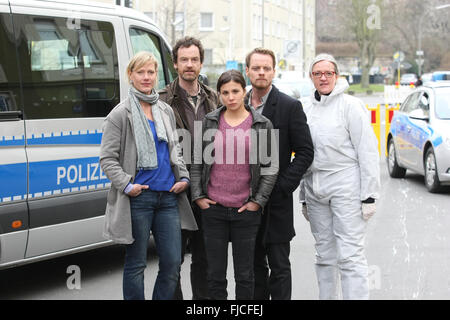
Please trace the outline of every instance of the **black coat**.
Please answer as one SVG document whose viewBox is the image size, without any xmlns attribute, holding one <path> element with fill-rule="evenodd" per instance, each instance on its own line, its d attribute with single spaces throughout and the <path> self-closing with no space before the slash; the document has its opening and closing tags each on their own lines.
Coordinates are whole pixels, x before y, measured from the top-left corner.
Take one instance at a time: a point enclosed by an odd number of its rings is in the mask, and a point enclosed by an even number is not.
<svg viewBox="0 0 450 320">
<path fill-rule="evenodd" d="M 277 181 L 271 195 L 268 203 L 265 208 L 264 218 L 261 226 L 265 243 L 275 243 L 288 242 L 295 236 L 293 212 L 293 193 L 298 186 L 304 174 L 312 162 L 314 153 L 313 144 L 303 108 L 299 101 L 281 92 L 273 85 L 265 105 L 262 114 L 272 122 L 274 128 L 279 130 L 279 138 L 278 142 L 279 150 L 279 172 Z M 292 152 L 295 152 L 295 158 L 291 161 Z M 246 98 L 246 104 L 248 101 L 248 94 Z"/>
</svg>

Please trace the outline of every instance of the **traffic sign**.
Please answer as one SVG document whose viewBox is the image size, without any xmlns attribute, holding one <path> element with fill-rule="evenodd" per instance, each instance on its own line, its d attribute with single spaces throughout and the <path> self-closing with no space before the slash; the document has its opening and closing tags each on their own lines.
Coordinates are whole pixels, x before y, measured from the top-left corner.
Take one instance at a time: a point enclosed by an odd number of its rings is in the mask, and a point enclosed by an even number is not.
<svg viewBox="0 0 450 320">
<path fill-rule="evenodd" d="M 416 63 L 420 66 L 422 66 L 424 62 L 424 59 L 422 58 L 417 58 L 419 59 L 415 59 Z"/>
<path fill-rule="evenodd" d="M 286 40 L 285 39 L 284 46 L 284 58 L 289 59 L 299 59 L 301 56 L 301 45 L 300 41 Z"/>
<path fill-rule="evenodd" d="M 393 56 L 394 60 L 397 61 L 401 62 L 404 61 L 405 57 L 405 54 L 401 51 L 397 51 Z"/>
</svg>

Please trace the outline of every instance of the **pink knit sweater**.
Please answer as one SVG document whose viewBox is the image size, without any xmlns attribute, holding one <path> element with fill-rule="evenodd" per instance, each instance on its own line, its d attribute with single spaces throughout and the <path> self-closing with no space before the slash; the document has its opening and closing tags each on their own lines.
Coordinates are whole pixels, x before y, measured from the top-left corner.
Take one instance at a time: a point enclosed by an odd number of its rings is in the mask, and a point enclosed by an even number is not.
<svg viewBox="0 0 450 320">
<path fill-rule="evenodd" d="M 251 178 L 249 161 L 250 139 L 250 131 L 253 120 L 251 114 L 240 124 L 234 127 L 230 126 L 224 118 L 224 112 L 220 117 L 218 130 L 215 136 L 215 140 L 214 144 L 215 150 L 215 161 L 211 168 L 210 177 L 208 184 L 208 198 L 226 207 L 239 208 L 245 203 L 250 194 L 250 190 Z"/>
</svg>

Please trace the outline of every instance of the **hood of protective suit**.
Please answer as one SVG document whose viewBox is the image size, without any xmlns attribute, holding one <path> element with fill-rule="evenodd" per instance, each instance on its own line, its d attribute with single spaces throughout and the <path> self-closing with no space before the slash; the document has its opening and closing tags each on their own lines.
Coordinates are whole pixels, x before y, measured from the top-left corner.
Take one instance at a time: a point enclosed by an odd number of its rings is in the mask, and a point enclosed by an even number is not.
<svg viewBox="0 0 450 320">
<path fill-rule="evenodd" d="M 321 99 L 319 102 L 316 98 L 314 93 L 318 90 L 314 90 L 312 94 L 311 101 L 315 104 L 320 104 L 324 105 L 327 104 L 337 96 L 343 93 L 349 88 L 349 84 L 345 78 L 338 78 L 336 82 L 335 88 L 333 90 L 329 95 L 321 95 Z"/>
</svg>

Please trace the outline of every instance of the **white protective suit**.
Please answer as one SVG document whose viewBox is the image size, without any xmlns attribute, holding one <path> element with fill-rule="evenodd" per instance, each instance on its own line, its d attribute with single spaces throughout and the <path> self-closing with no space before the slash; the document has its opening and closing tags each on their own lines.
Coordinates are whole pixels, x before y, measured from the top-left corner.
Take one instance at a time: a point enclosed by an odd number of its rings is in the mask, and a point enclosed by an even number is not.
<svg viewBox="0 0 450 320">
<path fill-rule="evenodd" d="M 338 79 L 334 89 L 329 96 L 322 96 L 318 102 L 313 95 L 311 99 L 312 105 L 304 107 L 314 146 L 314 160 L 301 182 L 300 201 L 306 201 L 311 230 L 316 242 L 316 270 L 319 286 L 319 299 L 338 299 L 338 278 L 340 273 L 343 299 L 369 299 L 368 276 L 368 267 L 364 251 L 366 223 L 362 216 L 362 201 L 370 197 L 377 200 L 379 187 L 379 156 L 377 148 L 377 139 L 371 126 L 367 110 L 360 99 L 344 94 L 349 85 L 345 79 Z"/>
</svg>

